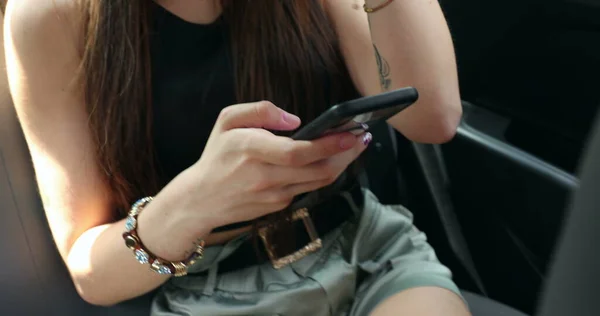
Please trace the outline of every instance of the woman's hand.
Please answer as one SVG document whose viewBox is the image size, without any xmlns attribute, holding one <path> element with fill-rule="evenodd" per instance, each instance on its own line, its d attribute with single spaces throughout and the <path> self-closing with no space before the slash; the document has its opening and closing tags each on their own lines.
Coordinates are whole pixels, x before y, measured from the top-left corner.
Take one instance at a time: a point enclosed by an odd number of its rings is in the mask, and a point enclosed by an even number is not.
<svg viewBox="0 0 600 316">
<path fill-rule="evenodd" d="M 288 137 L 277 136 L 267 130 L 291 131 L 299 127 L 300 119 L 278 108 L 270 102 L 261 102 L 233 105 L 222 111 L 215 125 L 200 160 L 180 174 L 162 190 L 139 218 L 138 233 L 150 251 L 167 260 L 180 260 L 186 256 L 185 251 L 193 250 L 193 243 L 199 238 L 205 239 L 214 228 L 233 223 L 248 221 L 283 209 L 290 204 L 296 195 L 322 188 L 334 182 L 350 163 L 356 159 L 367 146 L 371 137 L 369 133 L 359 136 L 348 133 L 329 135 L 313 141 L 295 141 Z M 162 223 L 160 232 L 145 230 L 154 223 Z"/>
<path fill-rule="evenodd" d="M 249 220 L 283 209 L 288 206 L 296 195 L 318 189 L 334 182 L 343 171 L 366 147 L 366 142 L 361 141 L 362 136 L 345 133 L 327 136 L 314 141 L 295 141 L 288 137 L 277 136 L 266 130 L 287 131 L 297 129 L 301 121 L 296 117 L 283 111 L 271 103 L 262 102 L 234 105 L 223 110 L 211 134 L 201 159 L 187 171 L 189 177 L 193 178 L 188 189 L 191 194 L 186 209 L 199 209 L 198 213 L 190 212 L 193 221 L 200 218 L 216 227 L 231 223 Z"/>
</svg>

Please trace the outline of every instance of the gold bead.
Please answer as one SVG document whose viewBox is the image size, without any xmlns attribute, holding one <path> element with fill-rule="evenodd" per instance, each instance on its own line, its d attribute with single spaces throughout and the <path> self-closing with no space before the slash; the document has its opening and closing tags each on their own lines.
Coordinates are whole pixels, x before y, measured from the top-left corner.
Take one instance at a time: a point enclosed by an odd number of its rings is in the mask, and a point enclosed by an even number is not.
<svg viewBox="0 0 600 316">
<path fill-rule="evenodd" d="M 174 262 L 171 264 L 175 267 L 175 271 L 174 275 L 175 277 L 179 277 L 187 275 L 187 267 L 184 263 L 180 262 Z"/>
</svg>

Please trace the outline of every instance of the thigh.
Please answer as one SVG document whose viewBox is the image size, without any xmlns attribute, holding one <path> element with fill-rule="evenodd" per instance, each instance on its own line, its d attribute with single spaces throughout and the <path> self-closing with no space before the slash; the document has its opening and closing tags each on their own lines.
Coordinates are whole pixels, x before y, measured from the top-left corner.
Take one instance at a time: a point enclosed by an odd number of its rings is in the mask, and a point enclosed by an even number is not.
<svg viewBox="0 0 600 316">
<path fill-rule="evenodd" d="M 439 262 L 434 250 L 427 242 L 426 235 L 414 226 L 412 214 L 405 208 L 401 206 L 381 205 L 372 193 L 366 191 L 363 212 L 358 230 L 353 245 L 352 255 L 356 264 L 365 276 L 364 280 L 359 284 L 350 315 L 367 315 L 382 301 L 396 294 L 411 288 L 424 287 L 433 287 L 447 289 L 460 296 L 460 292 L 452 280 L 452 274 L 450 270 Z"/>
<path fill-rule="evenodd" d="M 386 299 L 382 302 L 372 311 L 371 316 L 406 315 L 437 316 L 471 316 L 464 302 L 455 293 L 439 287 L 420 287 L 409 289 L 398 293 Z"/>
</svg>

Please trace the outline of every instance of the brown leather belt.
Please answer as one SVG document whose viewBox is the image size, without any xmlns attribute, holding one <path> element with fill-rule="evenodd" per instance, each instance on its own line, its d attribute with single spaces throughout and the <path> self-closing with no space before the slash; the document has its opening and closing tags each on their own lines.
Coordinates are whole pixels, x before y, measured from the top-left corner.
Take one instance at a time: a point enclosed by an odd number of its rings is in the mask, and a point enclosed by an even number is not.
<svg viewBox="0 0 600 316">
<path fill-rule="evenodd" d="M 268 225 L 259 227 L 257 237 L 248 239 L 233 253 L 219 263 L 219 274 L 238 270 L 263 263 L 269 259 L 274 267 L 278 269 L 300 259 L 305 256 L 321 248 L 321 238 L 329 233 L 351 218 L 354 214 L 347 200 L 341 194 L 337 194 L 313 206 L 306 206 L 300 207 L 293 212 L 293 217 L 289 219 L 292 225 L 285 226 L 294 230 L 294 241 L 287 240 L 285 244 L 278 244 L 277 229 Z M 359 184 L 354 184 L 352 188 L 346 190 L 350 195 L 357 206 L 362 207 L 363 197 Z M 198 274 L 205 274 L 205 271 Z"/>
</svg>

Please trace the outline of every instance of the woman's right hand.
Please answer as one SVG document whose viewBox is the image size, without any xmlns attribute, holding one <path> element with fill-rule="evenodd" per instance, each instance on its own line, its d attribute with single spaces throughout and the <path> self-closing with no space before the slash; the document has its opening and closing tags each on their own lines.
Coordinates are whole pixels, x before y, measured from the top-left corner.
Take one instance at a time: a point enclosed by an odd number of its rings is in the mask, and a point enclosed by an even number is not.
<svg viewBox="0 0 600 316">
<path fill-rule="evenodd" d="M 277 136 L 267 130 L 291 131 L 299 127 L 300 119 L 278 108 L 270 102 L 261 102 L 233 105 L 223 110 L 219 116 L 200 159 L 170 182 L 156 197 L 141 216 L 138 231 L 141 238 L 154 253 L 168 260 L 178 260 L 185 257 L 186 251 L 193 249 L 193 243 L 200 238 L 205 239 L 214 228 L 233 223 L 248 221 L 283 209 L 290 204 L 296 195 L 318 189 L 334 182 L 350 163 L 355 160 L 367 146 L 371 135 L 356 136 L 350 133 L 343 133 L 326 136 L 313 141 L 295 141 L 288 137 Z M 151 223 L 162 223 L 160 231 L 149 232 L 143 227 L 156 226 Z"/>
<path fill-rule="evenodd" d="M 366 147 L 355 135 L 348 133 L 332 135 L 312 141 L 295 141 L 288 137 L 277 136 L 267 130 L 291 131 L 299 127 L 300 122 L 299 118 L 280 109 L 271 103 L 265 101 L 230 106 L 222 111 L 214 127 L 203 154 L 197 163 L 186 171 L 186 177 L 190 177 L 186 209 L 191 222 L 204 221 L 215 227 L 237 222 L 251 220 L 270 213 L 281 210 L 288 206 L 296 195 L 318 189 L 332 183 L 343 171 Z"/>
</svg>

